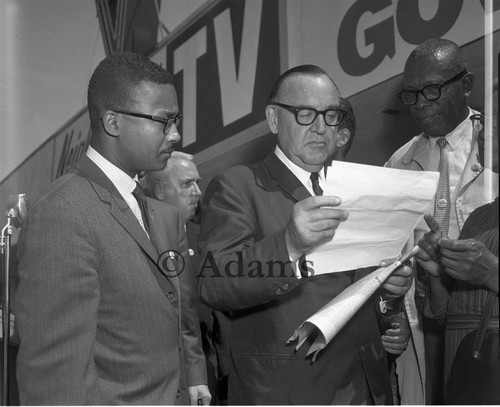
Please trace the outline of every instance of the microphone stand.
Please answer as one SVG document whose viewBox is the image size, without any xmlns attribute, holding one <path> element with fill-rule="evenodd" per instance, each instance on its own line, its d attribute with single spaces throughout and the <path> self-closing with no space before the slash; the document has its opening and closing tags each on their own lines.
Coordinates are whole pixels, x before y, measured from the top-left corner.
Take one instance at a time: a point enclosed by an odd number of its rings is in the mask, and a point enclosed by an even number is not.
<svg viewBox="0 0 500 407">
<path fill-rule="evenodd" d="M 3 293 L 2 300 L 2 331 L 3 345 L 2 349 L 3 363 L 2 371 L 3 375 L 2 382 L 2 405 L 7 407 L 9 399 L 9 355 L 10 333 L 10 289 L 9 285 L 10 279 L 10 272 L 9 268 L 10 256 L 10 248 L 12 231 L 11 218 L 13 210 L 7 211 L 7 224 L 2 230 L 0 244 L 0 248 L 2 268 L 2 289 Z"/>
</svg>

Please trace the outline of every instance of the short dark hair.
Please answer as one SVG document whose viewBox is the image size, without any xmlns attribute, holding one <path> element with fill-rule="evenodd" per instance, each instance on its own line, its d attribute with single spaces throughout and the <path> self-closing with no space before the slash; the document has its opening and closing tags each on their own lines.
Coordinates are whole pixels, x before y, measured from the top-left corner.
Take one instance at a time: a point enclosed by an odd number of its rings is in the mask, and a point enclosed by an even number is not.
<svg viewBox="0 0 500 407">
<path fill-rule="evenodd" d="M 102 109 L 128 109 L 136 88 L 142 81 L 148 81 L 160 84 L 173 84 L 173 78 L 172 74 L 143 55 L 128 52 L 110 55 L 101 61 L 93 73 L 89 83 L 87 95 L 89 113 L 91 122 L 98 122 Z"/>
<path fill-rule="evenodd" d="M 315 65 L 306 64 L 294 67 L 288 70 L 281 75 L 276 82 L 271 91 L 270 96 L 270 101 L 274 101 L 279 95 L 283 87 L 283 83 L 289 78 L 295 76 L 299 76 L 304 75 L 317 77 L 321 76 L 325 76 L 329 78 L 336 88 L 338 89 L 335 83 L 331 77 L 327 74 L 325 70 Z"/>
<path fill-rule="evenodd" d="M 339 131 L 345 128 L 345 129 L 349 130 L 350 134 L 349 140 L 343 147 L 344 151 L 344 155 L 346 155 L 350 149 L 355 136 L 356 126 L 356 121 L 354 112 L 351 104 L 348 99 L 340 98 L 340 108 L 347 112 L 339 125 L 338 124 L 337 131 Z"/>
</svg>

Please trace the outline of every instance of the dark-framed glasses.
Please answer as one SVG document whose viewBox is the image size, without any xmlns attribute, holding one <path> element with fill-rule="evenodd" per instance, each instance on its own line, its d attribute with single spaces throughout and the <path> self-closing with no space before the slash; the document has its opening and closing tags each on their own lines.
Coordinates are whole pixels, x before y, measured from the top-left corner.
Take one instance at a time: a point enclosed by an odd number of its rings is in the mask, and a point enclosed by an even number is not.
<svg viewBox="0 0 500 407">
<path fill-rule="evenodd" d="M 340 124 L 346 113 L 345 111 L 339 108 L 333 108 L 322 111 L 317 110 L 311 107 L 297 107 L 277 102 L 271 102 L 271 104 L 276 105 L 285 109 L 293 113 L 298 124 L 303 125 L 309 125 L 313 123 L 318 115 L 319 114 L 323 115 L 325 122 L 328 126 L 336 126 Z"/>
<path fill-rule="evenodd" d="M 163 132 L 166 135 L 174 123 L 177 128 L 182 120 L 182 115 L 178 114 L 172 117 L 164 117 L 132 112 L 129 111 L 113 110 L 118 113 L 123 114 L 130 116 L 142 118 L 161 123 L 164 125 Z"/>
<path fill-rule="evenodd" d="M 421 93 L 425 99 L 429 101 L 433 101 L 438 100 L 441 96 L 441 88 L 452 82 L 460 79 L 468 73 L 467 69 L 464 70 L 447 80 L 442 83 L 438 84 L 431 84 L 427 85 L 419 90 L 410 90 L 405 89 L 400 92 L 397 95 L 403 104 L 410 106 L 416 104 L 418 98 L 418 94 Z"/>
</svg>

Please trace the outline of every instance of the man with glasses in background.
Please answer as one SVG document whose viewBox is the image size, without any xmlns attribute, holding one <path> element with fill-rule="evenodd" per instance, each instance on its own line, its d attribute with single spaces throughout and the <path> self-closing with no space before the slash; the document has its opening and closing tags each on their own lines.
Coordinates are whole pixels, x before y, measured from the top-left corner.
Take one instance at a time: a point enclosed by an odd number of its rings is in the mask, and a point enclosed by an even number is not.
<svg viewBox="0 0 500 407">
<path fill-rule="evenodd" d="M 211 307 L 226 314 L 230 322 L 230 329 L 225 330 L 230 350 L 228 404 L 270 405 L 311 404 L 389 404 L 393 402 L 387 364 L 387 355 L 382 344 L 375 304 L 369 300 L 314 362 L 306 354 L 311 343 L 309 339 L 299 350 L 287 342 L 298 326 L 348 286 L 374 269 L 373 267 L 336 273 L 314 275 L 314 265 L 307 262 L 307 253 L 316 246 L 334 238 L 335 231 L 341 222 L 349 222 L 347 211 L 340 208 L 341 197 L 322 196 L 325 183 L 325 164 L 349 138 L 339 136 L 337 128 L 346 113 L 340 108 L 340 94 L 336 85 L 323 69 L 312 65 L 304 65 L 290 69 L 279 78 L 271 92 L 270 101 L 265 110 L 271 132 L 277 136 L 277 146 L 264 160 L 251 165 L 234 167 L 214 177 L 205 191 L 199 242 L 201 264 L 199 268 L 201 300 Z M 411 284 L 411 267 L 401 266 L 386 282 L 378 293 L 395 305 Z"/>
<path fill-rule="evenodd" d="M 203 356 L 197 370 L 188 369 L 182 352 L 186 330 L 181 322 L 185 310 L 177 276 L 183 269 L 174 269 L 163 254 L 188 253 L 183 219 L 178 211 L 164 204 L 153 211 L 137 182 L 139 172 L 164 168 L 180 136 L 177 127 L 181 119 L 172 75 L 142 55 L 127 53 L 108 56 L 95 69 L 88 86 L 88 104 L 92 135 L 88 151 L 69 173 L 56 180 L 30 210 L 28 223 L 19 236 L 19 281 L 14 308 L 20 341 L 17 363 L 17 376 L 21 404 L 50 405 L 172 404 L 188 403 L 187 385 L 192 403 L 210 404 L 210 396 L 206 384 L 206 370 Z"/>
<path fill-rule="evenodd" d="M 440 171 L 440 182 L 434 208 L 434 217 L 440 219 L 441 229 L 452 239 L 457 239 L 466 219 L 474 209 L 489 202 L 489 195 L 485 187 L 484 169 L 480 162 L 480 153 L 478 145 L 478 131 L 473 129 L 471 116 L 479 113 L 468 106 L 467 99 L 471 93 L 475 77 L 469 72 L 465 58 L 459 46 L 451 41 L 443 39 L 431 39 L 417 46 L 407 59 L 404 70 L 404 89 L 397 95 L 403 104 L 409 107 L 411 115 L 422 132 L 396 151 L 385 165 L 392 168 L 420 171 Z M 428 319 L 424 318 L 423 328 L 425 340 L 426 404 L 442 404 L 443 357 L 442 350 L 442 327 Z M 406 303 L 413 334 L 413 344 L 419 358 L 420 376 L 424 374 L 421 324 L 417 321 L 416 312 L 422 315 L 431 311 L 425 298 L 426 282 L 430 276 L 418 269 L 414 299 L 412 287 L 407 296 Z M 403 403 L 406 396 L 408 404 L 423 404 L 421 398 L 416 398 L 415 394 L 403 385 L 401 389 Z M 415 232 L 414 240 L 408 244 L 413 245 L 422 237 L 426 227 L 422 225 Z M 409 378 L 414 377 L 407 374 L 401 376 Z M 411 357 L 410 352 L 402 357 Z M 417 380 L 410 380 L 414 385 Z"/>
</svg>

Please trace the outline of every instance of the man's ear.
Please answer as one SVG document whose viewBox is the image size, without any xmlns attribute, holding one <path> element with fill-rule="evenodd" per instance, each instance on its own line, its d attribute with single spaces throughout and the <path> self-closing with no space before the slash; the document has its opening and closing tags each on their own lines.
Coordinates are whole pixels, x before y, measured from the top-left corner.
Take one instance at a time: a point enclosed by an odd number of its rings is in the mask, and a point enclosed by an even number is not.
<svg viewBox="0 0 500 407">
<path fill-rule="evenodd" d="M 337 132 L 337 137 L 336 146 L 340 148 L 347 144 L 350 138 L 350 131 L 346 128 L 343 129 Z"/>
<path fill-rule="evenodd" d="M 463 85 L 464 95 L 467 97 L 469 97 L 472 91 L 473 86 L 475 78 L 473 74 L 471 73 L 467 73 L 469 74 L 466 74 L 462 81 Z"/>
<path fill-rule="evenodd" d="M 266 116 L 268 123 L 270 129 L 273 134 L 277 134 L 278 132 L 278 121 L 277 112 L 275 107 L 271 105 L 267 105 L 265 111 Z"/>
<path fill-rule="evenodd" d="M 163 201 L 165 197 L 164 195 L 163 186 L 159 178 L 154 180 L 153 188 L 153 192 L 156 198 L 159 200 Z"/>
<path fill-rule="evenodd" d="M 120 126 L 119 119 L 116 113 L 112 111 L 106 111 L 103 115 L 101 119 L 104 129 L 108 135 L 115 137 L 119 136 L 120 130 Z"/>
</svg>

